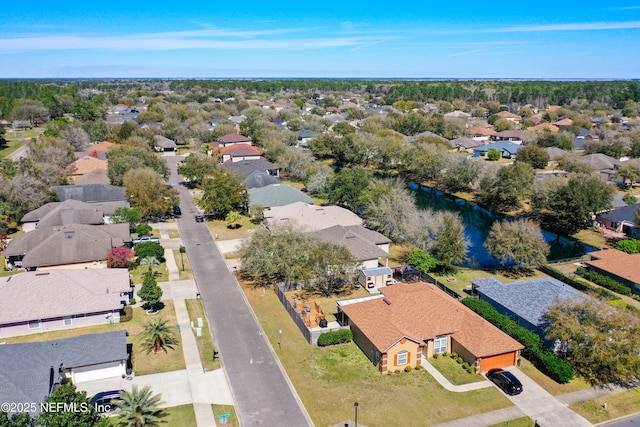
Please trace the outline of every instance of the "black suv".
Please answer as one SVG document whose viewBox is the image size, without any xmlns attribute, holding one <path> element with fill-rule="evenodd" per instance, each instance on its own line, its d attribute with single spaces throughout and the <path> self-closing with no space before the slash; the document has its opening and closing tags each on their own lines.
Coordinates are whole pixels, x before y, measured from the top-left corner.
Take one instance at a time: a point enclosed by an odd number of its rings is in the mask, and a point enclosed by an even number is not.
<svg viewBox="0 0 640 427">
<path fill-rule="evenodd" d="M 493 382 L 508 395 L 515 395 L 519 394 L 523 391 L 523 387 L 521 383 L 512 373 L 502 369 L 492 369 L 487 372 L 487 378 Z"/>
<path fill-rule="evenodd" d="M 181 210 L 180 206 L 176 205 L 174 205 L 173 208 L 173 215 L 176 216 L 181 216 Z"/>
</svg>

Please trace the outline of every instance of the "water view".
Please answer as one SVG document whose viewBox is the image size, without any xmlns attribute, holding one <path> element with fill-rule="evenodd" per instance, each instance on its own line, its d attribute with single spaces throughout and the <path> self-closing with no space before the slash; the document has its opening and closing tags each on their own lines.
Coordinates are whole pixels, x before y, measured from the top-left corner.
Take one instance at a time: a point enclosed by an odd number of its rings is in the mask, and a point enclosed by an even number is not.
<svg viewBox="0 0 640 427">
<path fill-rule="evenodd" d="M 424 187 L 419 191 L 417 186 L 412 184 L 410 187 L 415 190 L 418 207 L 422 209 L 432 209 L 436 211 L 446 211 L 455 212 L 459 214 L 466 228 L 466 234 L 470 242 L 469 253 L 470 261 L 464 265 L 470 266 L 489 267 L 498 266 L 499 262 L 488 254 L 483 244 L 494 222 L 504 217 L 483 209 L 474 204 L 467 204 L 464 200 L 453 198 L 438 191 Z M 565 236 L 558 237 L 555 233 L 548 232 L 543 230 L 543 235 L 546 241 L 550 243 L 551 249 L 548 259 L 550 261 L 578 257 L 593 249 Z"/>
</svg>

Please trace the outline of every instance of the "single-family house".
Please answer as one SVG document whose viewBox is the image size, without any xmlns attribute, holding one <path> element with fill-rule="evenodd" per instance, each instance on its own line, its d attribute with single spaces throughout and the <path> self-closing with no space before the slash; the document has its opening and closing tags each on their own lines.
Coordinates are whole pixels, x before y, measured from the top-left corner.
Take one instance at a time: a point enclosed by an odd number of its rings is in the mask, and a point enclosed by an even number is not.
<svg viewBox="0 0 640 427">
<path fill-rule="evenodd" d="M 74 224 L 81 224 L 100 225 L 105 223 L 104 214 L 99 204 L 91 204 L 71 199 L 61 202 L 54 202 L 48 203 L 24 215 L 20 221 L 22 224 L 24 232 L 29 232 L 34 230 L 39 227 L 64 226 Z"/>
<path fill-rule="evenodd" d="M 553 124 L 546 122 L 544 122 L 537 125 L 533 126 L 527 128 L 527 131 L 547 131 L 553 133 L 557 133 L 561 129 L 557 126 Z"/>
<path fill-rule="evenodd" d="M 589 253 L 592 259 L 586 262 L 588 269 L 612 278 L 622 283 L 630 288 L 634 294 L 640 295 L 640 268 L 637 267 L 640 265 L 640 254 L 630 254 L 614 249 L 608 249 Z"/>
<path fill-rule="evenodd" d="M 317 231 L 337 225 L 347 226 L 358 225 L 362 225 L 362 219 L 354 213 L 341 207 L 333 205 L 321 206 L 301 202 L 297 202 L 289 205 L 272 207 L 264 211 L 264 216 L 267 227 L 272 228 L 284 225 L 288 225 L 296 227 L 306 231 Z"/>
<path fill-rule="evenodd" d="M 465 130 L 465 135 L 470 137 L 475 140 L 482 141 L 487 141 L 493 138 L 497 133 L 492 127 L 473 126 Z"/>
<path fill-rule="evenodd" d="M 549 155 L 550 161 L 555 161 L 559 159 L 561 157 L 570 153 L 564 150 L 557 147 L 547 147 L 543 150 Z"/>
<path fill-rule="evenodd" d="M 297 145 L 300 147 L 306 148 L 308 145 L 309 140 L 316 136 L 316 132 L 307 129 L 303 129 L 296 132 L 297 141 Z"/>
<path fill-rule="evenodd" d="M 237 133 L 232 133 L 221 136 L 216 140 L 220 148 L 224 147 L 241 144 L 242 145 L 252 145 L 252 141 L 250 137 L 246 137 Z"/>
<path fill-rule="evenodd" d="M 582 158 L 583 161 L 595 167 L 599 171 L 601 179 L 608 181 L 612 179 L 614 174 L 616 173 L 620 165 L 620 161 L 602 153 L 596 153 L 592 154 L 584 155 Z"/>
<path fill-rule="evenodd" d="M 246 176 L 243 182 L 248 189 L 259 188 L 267 186 L 282 183 L 279 179 L 274 176 L 272 176 L 260 171 L 254 171 Z"/>
<path fill-rule="evenodd" d="M 553 123 L 557 126 L 560 127 L 564 127 L 573 126 L 573 120 L 569 118 L 563 118 Z"/>
<path fill-rule="evenodd" d="M 382 374 L 404 369 L 408 366 L 415 367 L 434 355 L 446 352 L 455 352 L 479 372 L 485 372 L 493 368 L 501 368 L 516 365 L 523 346 L 474 312 L 433 285 L 423 282 L 410 282 L 380 288 L 381 294 L 337 302 L 338 310 L 337 319 L 343 325 L 349 325 L 353 333 L 353 340 Z"/>
<path fill-rule="evenodd" d="M 460 110 L 454 110 L 456 111 L 449 112 L 444 114 L 444 118 L 453 119 L 467 119 L 471 118 L 471 114 Z"/>
<path fill-rule="evenodd" d="M 503 111 L 496 113 L 496 116 L 503 118 L 511 122 L 518 124 L 522 121 L 521 117 L 516 114 L 506 111 Z"/>
<path fill-rule="evenodd" d="M 127 374 L 128 356 L 125 329 L 96 334 L 90 334 L 67 338 L 45 341 L 0 345 L 0 376 L 2 383 L 0 390 L 0 402 L 18 402 L 34 405 L 32 416 L 40 412 L 40 404 L 58 386 L 65 380 L 70 380 L 75 384 L 112 378 L 121 378 Z"/>
<path fill-rule="evenodd" d="M 450 146 L 451 144 L 452 149 L 460 151 L 473 152 L 474 148 L 484 145 L 484 141 L 479 140 L 464 136 L 449 141 Z"/>
<path fill-rule="evenodd" d="M 309 204 L 313 204 L 313 199 L 301 191 L 287 184 L 279 182 L 261 186 L 248 187 L 249 201 L 249 206 L 259 205 L 266 207 L 283 206 L 298 202 Z M 262 173 L 263 176 L 278 180 L 278 179 Z M 255 173 L 252 178 L 257 178 Z"/>
<path fill-rule="evenodd" d="M 640 238 L 640 231 L 636 225 L 635 220 L 635 211 L 640 208 L 640 204 L 636 203 L 636 204 L 627 206 L 619 207 L 606 212 L 600 213 L 596 215 L 596 220 L 606 228 L 613 231 L 624 234 L 632 238 Z"/>
<path fill-rule="evenodd" d="M 522 144 L 525 137 L 525 132 L 522 130 L 506 130 L 504 131 L 498 132 L 494 135 L 492 139 L 496 141 L 509 141 L 516 144 Z"/>
<path fill-rule="evenodd" d="M 559 281 L 549 277 L 505 283 L 490 277 L 472 280 L 472 290 L 480 299 L 489 302 L 497 311 L 508 316 L 522 326 L 544 337 L 544 331 L 545 323 L 542 318 L 549 308 L 560 299 L 573 299 L 588 298 L 585 294 Z"/>
<path fill-rule="evenodd" d="M 56 194 L 59 201 L 64 201 L 70 199 L 77 200 L 88 203 L 105 202 L 128 201 L 124 187 L 100 184 L 91 184 L 87 185 L 73 185 L 53 186 L 52 189 Z"/>
<path fill-rule="evenodd" d="M 108 168 L 108 162 L 99 158 L 91 156 L 85 156 L 80 158 L 79 158 L 72 163 L 66 168 L 66 172 L 68 176 L 71 180 L 75 182 L 78 177 L 86 174 L 96 170 L 101 170 L 106 172 Z"/>
<path fill-rule="evenodd" d="M 218 150 L 222 158 L 222 162 L 226 162 L 229 161 L 233 162 L 237 162 L 249 160 L 260 160 L 262 156 L 263 152 L 260 148 L 254 146 L 242 144 L 226 145 Z"/>
<path fill-rule="evenodd" d="M 388 265 L 389 248 L 390 240 L 380 233 L 366 228 L 360 225 L 354 225 L 348 226 L 336 225 L 330 227 L 315 231 L 311 233 L 313 236 L 325 241 L 346 247 L 358 263 L 360 269 L 367 269 L 376 268 L 382 265 Z M 383 257 L 384 261 L 380 262 Z"/>
<path fill-rule="evenodd" d="M 94 170 L 85 174 L 78 176 L 74 179 L 74 184 L 79 185 L 99 184 L 104 185 L 110 185 L 110 181 L 107 170 Z"/>
<path fill-rule="evenodd" d="M 25 272 L 10 276 L 0 278 L 0 299 L 7 302 L 0 312 L 0 339 L 17 336 L 90 326 L 119 323 L 121 311 L 133 294 L 128 271 L 125 267 L 108 269 L 62 269 L 46 271 Z"/>
<path fill-rule="evenodd" d="M 222 167 L 246 177 L 256 172 L 267 174 L 274 177 L 279 177 L 280 168 L 263 157 L 256 160 L 248 160 L 232 162 L 233 161 L 227 161 L 221 164 Z"/>
<path fill-rule="evenodd" d="M 89 156 L 96 157 L 103 160 L 106 160 L 106 154 L 115 144 L 111 142 L 107 141 L 103 141 L 103 142 L 92 144 L 84 148 L 83 148 L 82 152 L 76 154 L 80 157 L 83 156 Z"/>
<path fill-rule="evenodd" d="M 154 147 L 155 151 L 160 152 L 174 152 L 178 149 L 176 143 L 172 140 L 161 135 L 154 135 Z"/>
<path fill-rule="evenodd" d="M 490 149 L 497 149 L 501 154 L 503 158 L 515 158 L 517 151 L 523 146 L 509 141 L 498 141 L 489 144 L 478 146 L 473 149 L 474 153 L 482 155 L 486 154 Z"/>
<path fill-rule="evenodd" d="M 31 232 L 19 235 L 11 240 L 4 252 L 7 262 L 15 266 L 24 268 L 28 270 L 60 268 L 102 268 L 107 267 L 103 262 L 109 250 L 131 242 L 131 237 L 128 223 L 122 224 L 91 225 L 81 224 L 74 224 L 62 226 L 39 227 Z"/>
</svg>

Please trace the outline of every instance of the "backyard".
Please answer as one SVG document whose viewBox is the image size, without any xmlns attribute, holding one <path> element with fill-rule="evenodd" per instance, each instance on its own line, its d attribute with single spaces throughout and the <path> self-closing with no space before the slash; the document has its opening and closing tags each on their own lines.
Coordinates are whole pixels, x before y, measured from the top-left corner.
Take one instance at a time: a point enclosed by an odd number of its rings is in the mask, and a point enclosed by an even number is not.
<svg viewBox="0 0 640 427">
<path fill-rule="evenodd" d="M 432 425 L 450 420 L 508 407 L 512 403 L 496 388 L 462 393 L 446 392 L 424 369 L 390 375 L 382 375 L 354 343 L 324 348 L 309 345 L 280 303 L 272 290 L 263 291 L 244 282 L 243 289 L 273 347 L 278 349 L 279 330 L 282 330 L 282 349 L 277 351 L 279 358 L 316 425 L 323 426 L 335 424 L 353 418 L 353 402 L 358 401 L 360 405 L 359 420 L 369 427 L 394 425 L 413 426 Z"/>
</svg>

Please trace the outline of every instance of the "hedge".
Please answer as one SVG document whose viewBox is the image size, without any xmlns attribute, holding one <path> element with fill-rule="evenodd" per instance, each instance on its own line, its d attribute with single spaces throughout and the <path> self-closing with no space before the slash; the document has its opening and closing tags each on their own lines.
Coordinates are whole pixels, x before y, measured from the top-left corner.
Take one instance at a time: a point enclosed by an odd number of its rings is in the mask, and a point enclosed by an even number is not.
<svg viewBox="0 0 640 427">
<path fill-rule="evenodd" d="M 347 343 L 352 341 L 352 331 L 349 329 L 341 329 L 336 331 L 326 332 L 319 335 L 317 342 L 318 346 L 322 347 L 332 345 Z"/>
<path fill-rule="evenodd" d="M 606 289 L 594 286 L 587 282 L 586 281 L 577 279 L 567 276 L 561 272 L 547 265 L 540 265 L 539 270 L 548 275 L 567 284 L 572 287 L 578 290 L 583 291 L 591 291 L 599 294 L 604 297 L 611 299 L 617 299 L 617 297 L 611 292 Z"/>
<path fill-rule="evenodd" d="M 574 378 L 574 370 L 567 362 L 562 359 L 555 356 L 550 349 L 546 347 L 538 334 L 519 325 L 507 316 L 500 313 L 492 306 L 488 302 L 475 298 L 468 297 L 462 300 L 462 303 L 510 336 L 518 341 L 526 347 L 521 354 L 541 371 L 559 383 L 567 383 Z"/>
<path fill-rule="evenodd" d="M 604 287 L 615 292 L 629 297 L 632 293 L 631 288 L 616 280 L 612 278 L 593 271 L 590 271 L 582 267 L 578 267 L 576 274 L 577 274 L 592 282 Z"/>
</svg>

